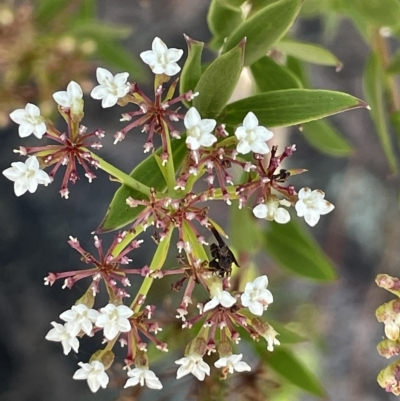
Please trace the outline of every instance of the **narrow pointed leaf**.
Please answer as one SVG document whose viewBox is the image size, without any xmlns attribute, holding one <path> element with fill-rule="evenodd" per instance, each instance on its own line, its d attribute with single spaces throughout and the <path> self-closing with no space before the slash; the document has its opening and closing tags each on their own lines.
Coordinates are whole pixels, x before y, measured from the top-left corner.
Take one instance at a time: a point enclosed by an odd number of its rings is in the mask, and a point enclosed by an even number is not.
<svg viewBox="0 0 400 401">
<path fill-rule="evenodd" d="M 238 44 L 243 38 L 247 38 L 247 42 L 245 56 L 245 65 L 250 65 L 265 55 L 272 45 L 282 38 L 292 25 L 301 8 L 301 0 L 281 0 L 271 4 L 257 12 L 243 22 L 227 39 L 223 48 L 223 53 L 228 51 Z"/>
<path fill-rule="evenodd" d="M 328 50 L 320 46 L 308 43 L 304 43 L 296 41 L 288 40 L 283 40 L 273 46 L 278 50 L 286 54 L 307 62 L 321 65 L 334 66 L 336 67 L 336 70 L 340 70 L 343 64 L 340 61 L 335 55 Z"/>
<path fill-rule="evenodd" d="M 230 4 L 228 0 L 212 0 L 208 10 L 207 20 L 208 26 L 214 37 L 212 41 L 212 48 L 218 49 L 222 45 L 224 40 L 243 20 L 241 7 Z"/>
<path fill-rule="evenodd" d="M 353 153 L 353 149 L 350 143 L 335 129 L 327 122 L 322 120 L 319 120 L 307 123 L 302 126 L 302 134 L 309 144 L 321 152 L 333 156 L 344 157 L 349 156 Z"/>
<path fill-rule="evenodd" d="M 340 92 L 324 90 L 291 89 L 285 90 L 273 91 L 261 94 L 232 103 L 227 106 L 221 116 L 221 122 L 232 125 L 236 125 L 241 124 L 246 114 L 251 111 L 256 115 L 261 125 L 269 127 L 287 126 L 299 124 L 319 119 L 348 110 L 368 106 L 365 102 L 350 95 Z"/>
<path fill-rule="evenodd" d="M 281 344 L 294 344 L 306 341 L 306 338 L 289 328 L 285 325 L 277 321 L 273 320 L 268 317 L 268 322 L 279 334 L 278 338 Z"/>
<path fill-rule="evenodd" d="M 230 98 L 238 82 L 243 66 L 243 60 L 245 41 L 242 41 L 240 44 L 228 52 L 218 57 L 204 72 L 200 78 L 194 92 L 200 92 L 193 101 L 193 106 L 197 108 L 202 118 L 215 118 L 220 114 Z"/>
<path fill-rule="evenodd" d="M 382 68 L 376 55 L 372 53 L 366 65 L 363 78 L 364 90 L 367 100 L 371 108 L 371 114 L 383 150 L 392 173 L 396 172 L 398 167 L 396 157 L 388 129 L 387 125 L 384 101 L 383 74 Z"/>
<path fill-rule="evenodd" d="M 104 218 L 97 231 L 100 232 L 106 232 L 118 229 L 125 226 L 133 221 L 143 209 L 143 206 L 138 206 L 134 208 L 129 207 L 126 203 L 126 199 L 130 196 L 135 199 L 141 200 L 146 199 L 145 195 L 126 186 L 122 185 L 115 193 Z M 150 156 L 136 166 L 130 174 L 130 176 L 136 178 L 137 180 L 158 191 L 163 191 L 167 187 L 165 179 L 160 169 L 154 156 Z M 184 140 L 178 140 L 172 142 L 173 157 L 176 168 L 179 167 L 187 153 L 186 145 Z M 157 154 L 161 154 L 161 149 L 158 149 Z"/>
<path fill-rule="evenodd" d="M 185 35 L 184 35 L 188 48 L 188 55 L 182 70 L 180 77 L 180 93 L 182 94 L 187 92 L 191 89 L 193 92 L 200 78 L 202 72 L 201 63 L 201 59 L 204 43 L 192 39 Z M 184 101 L 185 105 L 189 108 L 191 102 Z"/>
<path fill-rule="evenodd" d="M 261 341 L 256 344 L 256 348 L 265 362 L 267 366 L 273 370 L 283 378 L 292 384 L 309 393 L 315 396 L 322 398 L 326 396 L 326 393 L 322 385 L 314 373 L 297 358 L 292 351 L 282 346 L 275 347 L 273 352 L 266 351 L 266 347 L 262 349 Z"/>
<path fill-rule="evenodd" d="M 250 66 L 251 71 L 258 90 L 261 92 L 267 92 L 277 90 L 289 89 L 302 87 L 300 80 L 286 67 L 277 63 L 269 57 L 265 56 Z"/>
<path fill-rule="evenodd" d="M 336 277 L 336 272 L 333 264 L 312 236 L 305 229 L 303 225 L 293 219 L 286 224 L 280 224 L 273 222 L 270 223 L 264 236 L 265 249 L 268 255 L 273 258 L 278 265 L 301 277 L 319 281 L 333 281 Z"/>
</svg>

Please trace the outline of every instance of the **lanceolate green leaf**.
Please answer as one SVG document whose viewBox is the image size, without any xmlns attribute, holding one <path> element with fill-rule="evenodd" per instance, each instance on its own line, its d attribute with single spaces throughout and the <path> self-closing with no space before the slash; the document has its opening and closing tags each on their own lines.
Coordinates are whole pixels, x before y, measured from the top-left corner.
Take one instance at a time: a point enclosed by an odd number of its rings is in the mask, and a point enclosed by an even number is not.
<svg viewBox="0 0 400 401">
<path fill-rule="evenodd" d="M 285 35 L 292 25 L 300 10 L 301 4 L 301 0 L 281 0 L 271 4 L 257 12 L 243 22 L 227 39 L 223 48 L 223 53 L 228 51 L 238 44 L 243 38 L 247 38 L 245 57 L 245 65 L 250 65 L 262 57 L 265 56 L 270 47 Z"/>
<path fill-rule="evenodd" d="M 338 60 L 336 56 L 328 50 L 320 46 L 308 43 L 304 43 L 296 41 L 288 40 L 283 40 L 273 46 L 278 50 L 286 54 L 307 62 L 322 65 L 332 66 L 336 66 L 337 70 L 341 69 L 342 63 Z"/>
<path fill-rule="evenodd" d="M 265 56 L 250 66 L 251 72 L 257 87 L 260 92 L 267 92 L 277 90 L 296 88 L 301 88 L 302 86 L 299 79 L 286 67 L 277 63 L 269 57 Z"/>
<path fill-rule="evenodd" d="M 292 219 L 288 224 L 280 224 L 273 222 L 270 223 L 264 236 L 266 252 L 273 258 L 278 265 L 302 277 L 320 281 L 332 281 L 337 277 L 333 263 L 328 258 L 314 239 L 304 228 L 300 223 Z"/>
<path fill-rule="evenodd" d="M 309 144 L 318 150 L 331 156 L 339 156 L 339 157 L 352 155 L 353 150 L 351 144 L 335 129 L 327 122 L 323 120 L 319 120 L 307 123 L 302 126 L 302 134 Z"/>
<path fill-rule="evenodd" d="M 193 101 L 193 106 L 196 107 L 203 118 L 214 118 L 218 116 L 227 103 L 235 88 L 239 79 L 243 66 L 243 60 L 245 41 L 242 41 L 240 44 L 228 52 L 218 57 L 204 72 L 200 78 L 194 92 L 200 92 Z"/>
<path fill-rule="evenodd" d="M 364 73 L 363 81 L 366 98 L 371 107 L 371 115 L 376 128 L 381 145 L 390 167 L 391 172 L 395 173 L 398 167 L 391 140 L 386 121 L 385 107 L 383 97 L 384 93 L 383 82 L 383 73 L 382 68 L 376 55 L 372 53 L 367 64 Z"/>
<path fill-rule="evenodd" d="M 365 102 L 350 95 L 340 92 L 324 90 L 289 89 L 289 90 L 272 91 L 251 97 L 229 104 L 221 115 L 220 121 L 232 125 L 236 125 L 240 124 L 247 113 L 251 110 L 257 117 L 261 125 L 269 127 L 287 126 L 299 124 L 319 119 L 348 110 L 367 106 Z"/>
<path fill-rule="evenodd" d="M 266 351 L 266 347 L 260 348 L 262 347 L 261 342 L 256 343 L 256 347 L 267 366 L 273 370 L 283 378 L 303 390 L 313 395 L 321 398 L 326 396 L 325 390 L 313 372 L 308 368 L 296 357 L 292 351 L 282 346 L 275 347 L 273 352 Z"/>
<path fill-rule="evenodd" d="M 214 36 L 211 47 L 217 49 L 222 45 L 225 38 L 241 23 L 243 14 L 240 6 L 235 6 L 226 0 L 212 0 L 209 9 L 207 17 L 208 26 L 211 32 Z"/>
<path fill-rule="evenodd" d="M 126 186 L 122 185 L 115 193 L 104 218 L 98 229 L 99 232 L 106 232 L 118 229 L 125 226 L 133 221 L 143 209 L 142 205 L 135 208 L 129 207 L 126 203 L 126 199 L 130 196 L 135 199 L 141 200 L 146 198 L 145 195 Z M 136 178 L 137 180 L 158 191 L 162 191 L 166 189 L 166 181 L 153 155 L 149 157 L 136 166 L 129 176 Z M 182 162 L 184 157 L 187 153 L 186 145 L 184 140 L 177 140 L 172 142 L 173 157 L 176 169 Z M 158 149 L 157 154 L 161 154 L 161 149 Z"/>
<path fill-rule="evenodd" d="M 188 55 L 182 70 L 180 78 L 180 93 L 182 94 L 187 92 L 190 90 L 194 90 L 200 78 L 202 72 L 201 63 L 201 59 L 204 43 L 192 39 L 185 35 L 185 39 L 187 43 L 188 49 Z M 190 106 L 189 102 L 184 102 L 188 108 Z"/>
<path fill-rule="evenodd" d="M 395 74 L 399 74 L 400 72 L 400 51 L 397 51 L 393 56 L 389 65 L 386 70 L 388 73 Z"/>
</svg>

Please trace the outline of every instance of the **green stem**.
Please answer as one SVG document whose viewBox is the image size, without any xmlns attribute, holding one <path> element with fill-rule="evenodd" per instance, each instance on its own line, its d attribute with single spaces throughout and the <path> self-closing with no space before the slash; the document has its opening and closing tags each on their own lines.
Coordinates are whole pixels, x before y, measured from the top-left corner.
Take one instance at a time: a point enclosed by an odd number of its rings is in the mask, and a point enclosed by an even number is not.
<svg viewBox="0 0 400 401">
<path fill-rule="evenodd" d="M 159 243 L 150 265 L 150 270 L 151 272 L 158 269 L 161 269 L 167 257 L 171 239 L 173 228 L 170 226 L 167 236 Z M 137 301 L 140 296 L 146 297 L 151 286 L 153 282 L 154 278 L 149 274 L 143 281 L 139 290 L 137 294 L 130 307 L 132 307 L 136 304 L 134 311 L 136 313 L 140 310 L 141 306 Z"/>
<path fill-rule="evenodd" d="M 164 122 L 163 127 L 165 134 L 165 138 L 167 146 L 167 151 L 169 156 L 167 161 L 165 167 L 161 167 L 166 169 L 166 178 L 168 189 L 169 195 L 170 193 L 172 197 L 175 193 L 174 189 L 176 180 L 175 173 L 174 162 L 173 158 L 170 138 L 168 126 L 167 126 Z"/>
<path fill-rule="evenodd" d="M 94 160 L 98 161 L 99 165 L 98 167 L 108 173 L 112 176 L 116 178 L 123 184 L 146 195 L 146 196 L 150 197 L 150 188 L 147 186 L 141 183 L 135 179 L 104 160 L 92 152 L 88 150 L 91 154 L 91 156 Z"/>
</svg>

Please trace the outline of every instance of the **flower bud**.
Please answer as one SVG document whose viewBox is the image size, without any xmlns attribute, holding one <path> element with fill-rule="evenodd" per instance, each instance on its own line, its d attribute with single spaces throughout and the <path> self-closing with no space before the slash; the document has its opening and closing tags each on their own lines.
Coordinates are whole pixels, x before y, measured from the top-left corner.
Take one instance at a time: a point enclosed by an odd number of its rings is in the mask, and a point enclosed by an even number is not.
<svg viewBox="0 0 400 401">
<path fill-rule="evenodd" d="M 100 361 L 104 366 L 105 370 L 109 369 L 111 366 L 114 360 L 115 356 L 113 352 L 109 350 L 105 349 L 103 349 L 95 352 L 90 359 L 90 363 L 96 360 Z"/>
<path fill-rule="evenodd" d="M 395 341 L 388 339 L 381 341 L 377 346 L 378 353 L 382 356 L 388 359 L 389 358 L 393 356 L 398 355 L 400 354 L 400 343 L 399 341 Z"/>
<path fill-rule="evenodd" d="M 400 395 L 400 384 L 398 380 L 400 376 L 400 360 L 399 360 L 389 365 L 378 374 L 377 380 L 380 386 L 385 389 L 386 392 L 390 392 L 396 395 Z"/>
</svg>

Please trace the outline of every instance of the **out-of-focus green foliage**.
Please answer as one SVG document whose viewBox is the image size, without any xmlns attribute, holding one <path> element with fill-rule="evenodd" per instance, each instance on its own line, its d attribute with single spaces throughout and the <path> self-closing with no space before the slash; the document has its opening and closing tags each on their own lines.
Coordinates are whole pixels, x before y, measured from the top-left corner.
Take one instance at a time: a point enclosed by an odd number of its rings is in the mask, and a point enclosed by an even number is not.
<svg viewBox="0 0 400 401">
<path fill-rule="evenodd" d="M 133 56 L 118 43 L 120 39 L 127 37 L 131 32 L 131 27 L 115 26 L 98 20 L 96 16 L 97 1 L 91 0 L 68 1 L 62 0 L 31 0 L 14 6 L 10 4 L 0 4 L 0 127 L 8 123 L 8 114 L 15 109 L 24 107 L 27 102 L 39 105 L 43 114 L 49 116 L 55 109 L 54 103 L 49 100 L 54 92 L 63 88 L 72 80 L 81 82 L 84 90 L 89 91 L 93 85 L 91 81 L 96 65 L 96 60 L 101 61 L 103 66 L 108 66 L 131 73 L 137 79 L 144 79 L 143 68 Z"/>
</svg>

